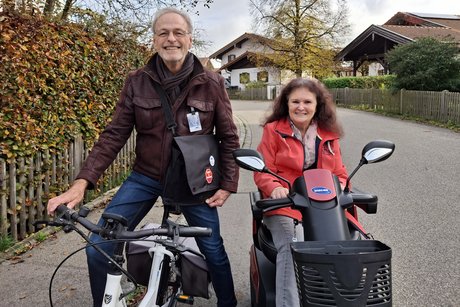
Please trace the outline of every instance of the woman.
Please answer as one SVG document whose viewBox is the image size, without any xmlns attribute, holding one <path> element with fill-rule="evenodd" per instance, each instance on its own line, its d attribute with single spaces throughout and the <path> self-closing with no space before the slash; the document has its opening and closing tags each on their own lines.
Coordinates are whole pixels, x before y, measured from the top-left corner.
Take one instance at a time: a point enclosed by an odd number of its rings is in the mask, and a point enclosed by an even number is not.
<svg viewBox="0 0 460 307">
<path fill-rule="evenodd" d="M 292 182 L 302 174 L 303 170 L 314 168 L 320 168 L 327 169 L 337 175 L 343 187 L 348 176 L 342 161 L 339 143 L 339 138 L 342 134 L 342 129 L 336 119 L 335 106 L 331 96 L 322 83 L 314 79 L 307 79 L 297 78 L 289 82 L 275 100 L 272 111 L 263 125 L 263 134 L 261 142 L 257 149 L 263 155 L 267 168 Z M 290 242 L 297 240 L 303 240 L 303 231 L 297 222 L 301 220 L 301 215 L 299 211 L 289 208 L 282 208 L 264 214 L 264 222 L 271 232 L 275 246 L 278 252 L 276 262 L 276 306 L 300 306 L 299 301 L 292 258 L 290 250 Z M 287 196 L 289 191 L 286 184 L 270 174 L 262 173 L 254 173 L 255 182 L 264 197 L 283 198 Z"/>
</svg>

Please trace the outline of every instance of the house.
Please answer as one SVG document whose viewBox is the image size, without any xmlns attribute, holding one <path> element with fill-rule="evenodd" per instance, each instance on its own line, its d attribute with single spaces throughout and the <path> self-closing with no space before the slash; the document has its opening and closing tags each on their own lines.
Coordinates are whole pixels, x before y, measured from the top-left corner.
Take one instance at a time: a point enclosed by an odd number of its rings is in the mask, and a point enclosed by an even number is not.
<svg viewBox="0 0 460 307">
<path fill-rule="evenodd" d="M 405 44 L 414 41 L 418 38 L 427 37 L 432 37 L 443 40 L 454 40 L 460 45 L 460 15 L 398 12 L 386 22 L 382 25 L 372 25 L 363 32 L 337 54 L 335 60 L 352 62 L 353 74 L 355 77 L 359 68 L 364 62 L 369 62 L 369 75 L 388 74 L 389 72 L 388 65 L 385 60 L 385 54 L 394 47 L 399 44 Z"/>
<path fill-rule="evenodd" d="M 245 33 L 235 39 L 209 56 L 210 59 L 215 59 L 221 62 L 221 66 L 217 71 L 221 73 L 224 77 L 230 81 L 230 86 L 237 88 L 244 89 L 246 84 L 250 82 L 254 82 L 258 81 L 266 83 L 269 86 L 280 85 L 282 72 L 278 68 L 271 66 L 269 62 L 266 62 L 265 65 L 260 65 L 260 61 L 256 61 L 257 58 L 263 57 L 263 54 L 274 52 L 271 48 L 269 39 L 259 35 L 251 33 Z"/>
<path fill-rule="evenodd" d="M 207 69 L 213 71 L 217 70 L 216 69 L 210 59 L 211 58 L 205 57 L 200 57 L 199 60 L 202 65 Z"/>
</svg>

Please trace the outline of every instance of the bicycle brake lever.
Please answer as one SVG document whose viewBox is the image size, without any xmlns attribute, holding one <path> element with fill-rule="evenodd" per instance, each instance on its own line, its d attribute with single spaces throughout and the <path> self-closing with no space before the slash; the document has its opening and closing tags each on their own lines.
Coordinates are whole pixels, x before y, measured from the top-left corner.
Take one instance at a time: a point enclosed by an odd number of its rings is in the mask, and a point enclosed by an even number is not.
<svg viewBox="0 0 460 307">
<path fill-rule="evenodd" d="M 33 221 L 33 226 L 37 227 L 37 226 L 41 225 L 50 226 L 62 226 L 65 224 L 58 222 L 57 222 L 54 220 L 38 220 L 34 222 Z"/>
<path fill-rule="evenodd" d="M 35 221 L 32 223 L 34 227 L 36 227 L 40 225 L 48 225 L 50 221 L 46 220 L 38 220 L 36 221 Z"/>
<path fill-rule="evenodd" d="M 174 244 L 178 244 L 179 236 L 179 227 L 180 226 L 177 225 L 173 226 L 173 240 Z"/>
</svg>

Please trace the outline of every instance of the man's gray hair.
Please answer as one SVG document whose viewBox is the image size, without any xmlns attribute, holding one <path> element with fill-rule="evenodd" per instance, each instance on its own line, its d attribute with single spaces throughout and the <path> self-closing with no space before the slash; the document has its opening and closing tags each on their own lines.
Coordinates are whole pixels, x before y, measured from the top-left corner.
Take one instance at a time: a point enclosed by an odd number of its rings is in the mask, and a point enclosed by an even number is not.
<svg viewBox="0 0 460 307">
<path fill-rule="evenodd" d="M 159 18 L 164 15 L 170 13 L 174 13 L 179 15 L 183 17 L 187 24 L 189 33 L 192 33 L 193 29 L 192 21 L 188 14 L 178 9 L 171 7 L 167 7 L 169 8 L 164 8 L 157 11 L 154 17 L 152 24 L 152 30 L 154 34 L 155 32 L 155 26 Z"/>
</svg>

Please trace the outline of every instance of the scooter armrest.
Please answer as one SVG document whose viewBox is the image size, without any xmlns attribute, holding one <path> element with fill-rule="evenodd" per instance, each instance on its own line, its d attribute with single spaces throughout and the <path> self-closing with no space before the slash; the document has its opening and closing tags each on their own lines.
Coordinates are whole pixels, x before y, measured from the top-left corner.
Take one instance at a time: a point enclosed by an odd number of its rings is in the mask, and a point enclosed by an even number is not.
<svg viewBox="0 0 460 307">
<path fill-rule="evenodd" d="M 261 209 L 265 212 L 281 208 L 288 207 L 292 205 L 292 202 L 290 198 L 270 199 L 266 198 L 268 199 L 263 199 L 259 200 L 256 202 L 256 206 Z"/>
<path fill-rule="evenodd" d="M 355 205 L 360 208 L 364 211 L 369 214 L 375 214 L 377 211 L 378 196 L 371 194 L 356 193 L 352 193 L 353 203 Z"/>
</svg>

